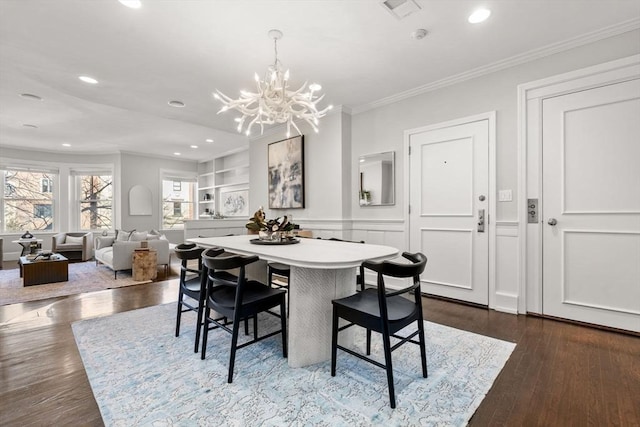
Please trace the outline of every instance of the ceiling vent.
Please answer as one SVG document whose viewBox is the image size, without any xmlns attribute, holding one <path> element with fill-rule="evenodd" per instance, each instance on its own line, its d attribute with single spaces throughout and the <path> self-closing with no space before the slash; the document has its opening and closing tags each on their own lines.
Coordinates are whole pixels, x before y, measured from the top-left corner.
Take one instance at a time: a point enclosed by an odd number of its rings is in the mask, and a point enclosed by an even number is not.
<svg viewBox="0 0 640 427">
<path fill-rule="evenodd" d="M 381 2 L 382 6 L 390 13 L 399 20 L 405 18 L 411 14 L 420 10 L 420 6 L 413 0 L 386 0 Z"/>
</svg>

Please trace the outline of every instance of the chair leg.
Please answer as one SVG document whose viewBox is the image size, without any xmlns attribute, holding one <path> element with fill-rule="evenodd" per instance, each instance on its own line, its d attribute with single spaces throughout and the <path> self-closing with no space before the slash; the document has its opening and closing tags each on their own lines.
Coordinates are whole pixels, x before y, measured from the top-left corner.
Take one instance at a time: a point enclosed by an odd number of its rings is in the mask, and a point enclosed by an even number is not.
<svg viewBox="0 0 640 427">
<path fill-rule="evenodd" d="M 235 360 L 235 357 L 237 345 L 239 329 L 239 317 L 234 319 L 232 332 L 232 340 L 231 345 L 229 365 L 228 378 L 228 383 L 232 383 Z"/>
<path fill-rule="evenodd" d="M 332 332 L 331 358 L 331 376 L 336 376 L 337 349 L 338 329 L 338 322 L 339 318 L 335 306 L 333 309 Z"/>
<path fill-rule="evenodd" d="M 388 331 L 384 331 L 382 335 L 384 347 L 385 361 L 389 391 L 390 403 L 391 408 L 395 408 L 396 406 L 394 385 L 393 378 L 393 369 L 391 355 L 391 348 L 390 339 Z"/>
<path fill-rule="evenodd" d="M 367 329 L 366 334 L 366 354 L 369 355 L 371 354 L 371 329 Z"/>
<path fill-rule="evenodd" d="M 257 341 L 258 335 L 258 328 L 257 313 L 253 318 L 254 340 L 255 338 Z"/>
<path fill-rule="evenodd" d="M 195 341 L 194 352 L 197 353 L 199 349 L 200 335 L 201 330 L 203 322 L 204 306 L 207 303 L 204 301 L 200 301 L 199 303 L 196 328 Z"/>
<path fill-rule="evenodd" d="M 182 310 L 182 306 L 183 294 L 180 290 L 177 305 L 177 310 L 176 325 L 175 336 L 178 337 L 180 332 L 180 327 Z"/>
<path fill-rule="evenodd" d="M 420 348 L 422 367 L 423 375 L 424 379 L 428 377 L 427 363 L 426 354 L 426 344 L 424 332 L 424 324 L 422 320 L 418 319 L 418 325 Z"/>
<path fill-rule="evenodd" d="M 280 307 L 281 317 L 280 315 L 281 321 L 282 335 L 283 357 L 287 358 L 288 356 L 287 337 L 287 333 L 286 316 L 282 315 L 285 311 L 286 310 L 284 302 L 284 297 L 283 295 L 282 300 Z"/>
<path fill-rule="evenodd" d="M 204 360 L 206 356 L 206 351 L 208 335 L 210 320 L 209 322 L 210 310 L 208 306 L 207 306 L 204 312 L 204 316 L 203 335 L 201 353 L 201 360 Z"/>
</svg>

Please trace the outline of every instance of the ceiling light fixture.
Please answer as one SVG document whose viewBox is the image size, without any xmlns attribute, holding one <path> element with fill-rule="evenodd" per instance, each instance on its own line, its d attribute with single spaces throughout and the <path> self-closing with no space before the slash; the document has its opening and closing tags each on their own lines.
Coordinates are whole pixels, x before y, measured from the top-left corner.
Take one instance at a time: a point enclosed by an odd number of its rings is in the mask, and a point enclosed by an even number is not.
<svg viewBox="0 0 640 427">
<path fill-rule="evenodd" d="M 190 148 L 195 149 L 199 148 L 198 147 L 198 145 L 190 145 Z"/>
<path fill-rule="evenodd" d="M 180 156 L 182 154 L 179 152 L 174 152 L 173 154 L 176 156 Z"/>
<path fill-rule="evenodd" d="M 37 125 L 25 123 L 25 124 L 21 125 L 24 127 L 32 128 L 37 129 L 38 127 Z"/>
<path fill-rule="evenodd" d="M 62 146 L 67 147 L 71 147 L 71 144 L 67 143 L 62 143 Z"/>
<path fill-rule="evenodd" d="M 119 2 L 125 6 L 130 7 L 128 8 L 139 9 L 142 5 L 142 4 L 140 0 L 119 0 Z"/>
<path fill-rule="evenodd" d="M 168 105 L 173 106 L 171 107 L 181 108 L 185 107 L 185 104 L 183 102 L 176 100 L 170 100 L 172 101 L 168 101 Z"/>
<path fill-rule="evenodd" d="M 478 9 L 471 14 L 468 19 L 468 22 L 473 24 L 482 22 L 486 20 L 490 15 L 491 11 L 487 9 Z"/>
<path fill-rule="evenodd" d="M 284 35 L 278 30 L 270 30 L 267 35 L 274 40 L 275 62 L 269 67 L 262 81 L 256 72 L 255 77 L 257 92 L 240 91 L 240 98 L 235 100 L 225 95 L 219 89 L 214 93 L 214 97 L 224 104 L 218 113 L 219 114 L 233 108 L 243 115 L 235 119 L 238 132 L 242 132 L 244 125 L 248 121 L 245 131 L 246 135 L 250 135 L 252 127 L 256 124 L 260 125 L 261 135 L 264 130 L 264 126 L 276 123 L 287 123 L 287 137 L 291 136 L 292 125 L 300 135 L 301 133 L 293 119 L 301 119 L 305 121 L 317 132 L 319 119 L 325 116 L 331 105 L 319 112 L 316 104 L 323 99 L 324 95 L 319 96 L 315 94 L 321 89 L 321 85 L 314 83 L 310 85 L 306 91 L 307 81 L 296 91 L 288 91 L 290 74 L 289 70 L 283 71 L 282 65 L 277 56 L 277 42 Z"/>
<path fill-rule="evenodd" d="M 97 84 L 98 82 L 97 80 L 91 77 L 87 76 L 79 76 L 78 78 L 82 81 L 89 84 Z"/>
<path fill-rule="evenodd" d="M 215 141 L 212 139 L 206 139 L 205 141 L 208 143 L 212 143 Z"/>
</svg>

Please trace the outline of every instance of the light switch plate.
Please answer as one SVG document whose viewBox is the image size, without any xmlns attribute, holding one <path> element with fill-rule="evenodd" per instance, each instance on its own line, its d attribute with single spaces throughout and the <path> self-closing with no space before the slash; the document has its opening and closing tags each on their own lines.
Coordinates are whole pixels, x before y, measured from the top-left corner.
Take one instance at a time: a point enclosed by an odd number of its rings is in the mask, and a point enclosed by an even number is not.
<svg viewBox="0 0 640 427">
<path fill-rule="evenodd" d="M 504 202 L 512 201 L 512 190 L 499 190 L 499 201 Z"/>
</svg>

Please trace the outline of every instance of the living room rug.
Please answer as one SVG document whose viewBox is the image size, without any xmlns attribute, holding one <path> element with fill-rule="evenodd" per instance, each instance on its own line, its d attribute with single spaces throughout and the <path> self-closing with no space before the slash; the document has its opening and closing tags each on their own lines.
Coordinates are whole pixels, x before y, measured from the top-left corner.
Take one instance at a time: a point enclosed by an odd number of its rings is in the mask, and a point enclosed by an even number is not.
<svg viewBox="0 0 640 427">
<path fill-rule="evenodd" d="M 71 295 L 88 292 L 123 287 L 145 283 L 149 283 L 151 281 L 134 281 L 130 271 L 120 271 L 114 280 L 114 271 L 103 265 L 96 265 L 94 260 L 85 262 L 69 263 L 68 270 L 68 281 L 24 287 L 18 268 L 14 268 L 6 270 L 0 270 L 0 305 L 12 304 L 16 303 L 39 300 L 55 297 Z"/>
<path fill-rule="evenodd" d="M 290 368 L 283 357 L 279 334 L 237 351 L 233 384 L 226 383 L 231 335 L 218 329 L 210 332 L 206 361 L 200 360 L 200 355 L 193 352 L 195 314 L 190 312 L 183 315 L 181 336 L 174 337 L 176 303 L 171 303 L 77 322 L 72 325 L 77 345 L 104 422 L 106 426 L 168 425 L 300 426 L 305 425 L 341 426 L 371 425 L 396 426 L 462 426 L 467 424 L 515 348 L 515 344 L 425 321 L 429 378 L 422 378 L 418 346 L 407 344 L 393 352 L 393 361 L 397 408 L 390 409 L 385 371 L 339 350 L 336 377 L 330 376 L 330 361 L 302 368 Z M 279 320 L 268 315 L 259 319 L 261 335 L 277 329 Z M 383 351 L 379 334 L 373 333 L 372 354 L 382 360 Z M 364 329 L 356 331 L 355 345 L 362 351 L 365 340 Z"/>
</svg>

